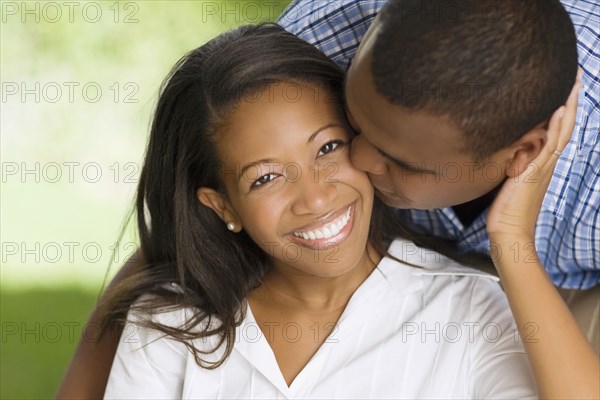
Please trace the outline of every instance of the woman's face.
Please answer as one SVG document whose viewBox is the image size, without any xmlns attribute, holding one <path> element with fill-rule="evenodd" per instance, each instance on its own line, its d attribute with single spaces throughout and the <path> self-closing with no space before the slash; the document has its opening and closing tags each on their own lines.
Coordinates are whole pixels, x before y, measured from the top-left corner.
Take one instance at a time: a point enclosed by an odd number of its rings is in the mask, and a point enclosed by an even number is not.
<svg viewBox="0 0 600 400">
<path fill-rule="evenodd" d="M 201 188 L 198 192 L 201 203 L 212 206 L 225 222 L 235 222 L 237 231 L 244 229 L 255 242 L 274 259 L 275 267 L 290 269 L 297 273 L 327 277 L 338 276 L 367 261 L 366 249 L 374 192 L 366 174 L 354 168 L 350 162 L 350 132 L 340 110 L 340 104 L 333 102 L 323 89 L 308 85 L 279 83 L 271 86 L 252 98 L 244 100 L 234 109 L 226 127 L 220 135 L 217 144 L 220 160 L 224 163 L 223 178 L 227 194 L 226 198 L 211 190 Z"/>
</svg>

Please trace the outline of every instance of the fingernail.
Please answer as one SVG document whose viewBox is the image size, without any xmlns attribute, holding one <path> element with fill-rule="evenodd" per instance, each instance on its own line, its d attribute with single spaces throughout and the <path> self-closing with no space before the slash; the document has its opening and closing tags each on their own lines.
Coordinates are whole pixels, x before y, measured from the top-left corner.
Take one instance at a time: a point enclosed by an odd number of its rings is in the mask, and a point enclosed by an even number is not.
<svg viewBox="0 0 600 400">
<path fill-rule="evenodd" d="M 558 111 L 558 117 L 561 118 L 564 116 L 565 112 L 565 107 L 563 106 L 561 106 Z"/>
</svg>

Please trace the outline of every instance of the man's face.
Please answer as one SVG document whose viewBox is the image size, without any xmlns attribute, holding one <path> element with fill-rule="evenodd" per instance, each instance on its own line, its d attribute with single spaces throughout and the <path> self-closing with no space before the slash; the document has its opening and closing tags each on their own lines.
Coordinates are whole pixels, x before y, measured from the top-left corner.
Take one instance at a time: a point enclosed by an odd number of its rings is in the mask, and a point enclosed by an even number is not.
<svg viewBox="0 0 600 400">
<path fill-rule="evenodd" d="M 467 151 L 468 146 L 461 134 L 450 122 L 447 117 L 436 116 L 420 111 L 412 111 L 391 103 L 376 91 L 370 69 L 373 32 L 377 28 L 372 26 L 360 47 L 348 73 L 346 85 L 346 97 L 348 118 L 358 134 L 352 144 L 351 159 L 354 166 L 367 172 L 379 198 L 391 207 L 404 208 L 429 209 L 447 207 L 467 202 L 483 195 L 499 185 L 506 178 L 506 167 L 510 157 L 506 151 L 499 151 L 482 163 L 477 163 L 471 153 Z"/>
</svg>

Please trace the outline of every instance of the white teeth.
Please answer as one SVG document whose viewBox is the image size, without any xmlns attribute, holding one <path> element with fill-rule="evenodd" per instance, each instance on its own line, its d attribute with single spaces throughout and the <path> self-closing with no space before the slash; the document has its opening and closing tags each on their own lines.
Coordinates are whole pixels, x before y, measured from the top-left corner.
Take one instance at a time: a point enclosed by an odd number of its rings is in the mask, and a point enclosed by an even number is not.
<svg viewBox="0 0 600 400">
<path fill-rule="evenodd" d="M 331 232 L 332 236 L 337 234 L 338 232 L 339 234 L 339 228 L 335 225 L 337 224 L 332 224 L 332 225 L 328 227 L 329 231 Z"/>
<path fill-rule="evenodd" d="M 303 232 L 294 232 L 295 236 L 304 238 L 305 240 L 326 239 L 332 237 L 338 234 L 346 225 L 350 219 L 351 207 L 349 207 L 345 214 L 336 220 L 321 228 L 309 231 Z"/>
</svg>

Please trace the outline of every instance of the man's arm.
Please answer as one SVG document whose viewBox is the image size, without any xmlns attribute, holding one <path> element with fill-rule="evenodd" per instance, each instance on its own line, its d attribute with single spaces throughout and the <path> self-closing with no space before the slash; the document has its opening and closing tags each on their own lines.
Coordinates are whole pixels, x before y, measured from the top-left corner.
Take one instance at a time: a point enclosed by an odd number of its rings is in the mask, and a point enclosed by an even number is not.
<svg viewBox="0 0 600 400">
<path fill-rule="evenodd" d="M 555 113 L 550 121 L 545 144 L 539 154 L 516 179 L 509 179 L 505 183 L 489 211 L 487 224 L 494 263 L 498 271 L 534 374 L 540 398 L 597 398 L 600 393 L 600 359 L 577 325 L 576 321 L 549 278 L 535 251 L 534 243 L 537 215 L 558 159 L 569 141 L 574 124 L 577 107 L 577 95 L 581 83 L 579 78 L 565 106 Z M 511 252 L 515 245 L 530 252 L 526 257 L 515 257 Z"/>
<path fill-rule="evenodd" d="M 56 394 L 56 398 L 61 399 L 103 398 L 107 381 L 122 331 L 122 327 L 110 327 L 101 338 L 97 340 L 102 317 L 98 305 L 102 304 L 105 298 L 103 294 L 85 326 L 80 340 L 61 384 Z M 140 254 L 136 253 L 126 261 L 107 288 L 112 287 L 133 274 L 140 259 Z"/>
</svg>

